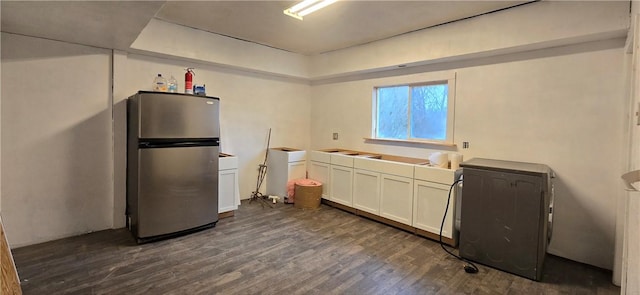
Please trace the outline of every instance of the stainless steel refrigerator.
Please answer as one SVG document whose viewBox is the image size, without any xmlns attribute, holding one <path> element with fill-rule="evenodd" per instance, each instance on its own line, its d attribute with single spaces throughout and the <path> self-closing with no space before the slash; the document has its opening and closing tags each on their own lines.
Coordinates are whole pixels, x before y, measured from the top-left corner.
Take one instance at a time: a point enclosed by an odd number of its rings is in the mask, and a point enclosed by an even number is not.
<svg viewBox="0 0 640 295">
<path fill-rule="evenodd" d="M 141 91 L 127 99 L 128 138 L 127 163 L 127 225 L 139 243 L 173 236 L 215 226 L 218 219 L 218 168 L 219 146 L 219 99 L 214 97 Z"/>
</svg>

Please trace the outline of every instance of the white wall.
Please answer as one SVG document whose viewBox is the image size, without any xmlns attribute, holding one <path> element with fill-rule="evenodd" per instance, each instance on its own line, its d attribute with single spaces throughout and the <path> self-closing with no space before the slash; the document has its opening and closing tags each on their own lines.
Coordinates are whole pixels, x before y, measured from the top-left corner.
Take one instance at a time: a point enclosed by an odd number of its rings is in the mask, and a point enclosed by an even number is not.
<svg viewBox="0 0 640 295">
<path fill-rule="evenodd" d="M 423 148 L 365 143 L 362 138 L 371 135 L 372 90 L 373 86 L 438 79 L 456 72 L 455 142 L 460 148 L 463 141 L 470 141 L 470 149 L 459 149 L 466 159 L 481 157 L 541 163 L 547 164 L 557 173 L 554 236 L 548 252 L 567 258 L 611 269 L 613 257 L 616 211 L 616 198 L 620 193 L 620 169 L 622 160 L 624 119 L 626 114 L 623 81 L 623 40 L 613 40 L 563 48 L 543 50 L 469 62 L 447 71 L 426 72 L 404 76 L 368 79 L 314 86 L 312 90 L 312 149 L 337 147 L 426 158 L 432 149 Z M 341 140 L 331 140 L 331 132 L 339 132 Z"/>
<path fill-rule="evenodd" d="M 112 181 L 111 104 L 110 51 L 65 43 L 2 33 L 2 112 L 1 116 L 2 154 L 2 188 L 3 219 L 12 248 L 108 228 L 112 225 L 112 210 L 113 196 Z"/>
<path fill-rule="evenodd" d="M 621 282 L 621 294 L 640 294 L 640 192 L 627 192 L 618 206 L 618 221 L 622 223 L 618 228 L 618 234 L 623 236 L 622 247 L 618 247 L 616 254 L 617 269 L 614 269 L 614 278 Z M 628 94 L 629 106 L 627 111 L 629 116 L 628 141 L 629 147 L 626 161 L 624 165 L 625 170 L 630 171 L 640 169 L 640 128 L 637 124 L 639 118 L 636 112 L 640 111 L 640 73 L 637 68 L 640 63 L 640 23 L 638 19 L 640 15 L 640 2 L 635 0 L 632 2 L 631 19 L 631 29 L 628 37 L 627 52 L 629 57 L 627 62 L 628 76 Z M 615 274 L 621 273 L 617 278 Z"/>
<path fill-rule="evenodd" d="M 309 108 L 310 86 L 306 83 L 301 83 L 282 78 L 268 76 L 206 65 L 119 52 L 115 55 L 114 64 L 115 78 L 114 82 L 115 154 L 115 227 L 124 226 L 125 186 L 126 166 L 124 145 L 126 133 L 124 122 L 126 115 L 123 100 L 139 90 L 150 90 L 153 79 L 158 72 L 166 76 L 174 75 L 179 81 L 180 90 L 184 87 L 184 68 L 195 67 L 194 84 L 206 84 L 207 95 L 220 98 L 221 142 L 221 151 L 239 156 L 239 173 L 240 195 L 242 199 L 247 199 L 255 189 L 258 164 L 262 163 L 266 147 L 268 129 L 272 127 L 271 147 L 283 146 L 304 149 L 309 148 L 310 112 Z M 261 188 L 264 193 L 265 186 Z"/>
<path fill-rule="evenodd" d="M 283 146 L 307 149 L 309 145 L 310 112 L 309 107 L 310 87 L 307 83 L 200 64 L 119 52 L 113 54 L 113 102 L 111 92 L 111 51 L 47 40 L 2 33 L 2 104 L 2 180 L 6 185 L 2 186 L 3 216 L 12 248 L 98 230 L 124 227 L 126 164 L 125 151 L 126 131 L 125 127 L 126 113 L 124 99 L 140 90 L 150 90 L 151 83 L 156 74 L 175 75 L 183 88 L 184 67 L 196 67 L 195 84 L 207 84 L 207 95 L 221 97 L 221 151 L 239 156 L 240 195 L 247 199 L 255 188 L 258 164 L 263 161 L 268 129 L 272 128 L 271 147 Z"/>
<path fill-rule="evenodd" d="M 614 49 L 471 68 L 460 71 L 457 112 L 459 125 L 458 136 L 471 142 L 470 156 L 496 158 L 544 163 L 552 167 L 558 177 L 555 181 L 556 191 L 554 237 L 548 251 L 560 256 L 606 268 L 612 269 L 615 236 L 616 202 L 621 186 L 620 180 L 623 145 L 624 110 L 623 49 Z"/>
</svg>

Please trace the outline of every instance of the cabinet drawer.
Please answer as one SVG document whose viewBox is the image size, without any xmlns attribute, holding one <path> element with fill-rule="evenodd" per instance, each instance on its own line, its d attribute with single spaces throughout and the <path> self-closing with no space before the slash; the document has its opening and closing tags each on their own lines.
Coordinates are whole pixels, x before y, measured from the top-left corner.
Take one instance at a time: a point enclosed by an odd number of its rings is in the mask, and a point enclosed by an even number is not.
<svg viewBox="0 0 640 295">
<path fill-rule="evenodd" d="M 353 167 L 354 160 L 353 156 L 337 154 L 331 154 L 330 156 L 331 164 L 336 165 L 338 165 L 348 167 Z"/>
<path fill-rule="evenodd" d="M 237 169 L 238 167 L 238 158 L 233 156 L 228 156 L 224 157 L 220 157 L 219 160 L 219 170 Z"/>
<path fill-rule="evenodd" d="M 312 161 L 320 162 L 325 163 L 331 163 L 331 160 L 330 153 L 318 151 L 310 151 L 309 154 L 309 160 Z"/>
<path fill-rule="evenodd" d="M 442 168 L 425 166 L 419 165 L 421 166 L 415 166 L 415 179 L 445 184 L 451 185 L 454 181 L 455 175 L 454 177 L 455 172 L 454 170 Z"/>
<path fill-rule="evenodd" d="M 395 162 L 376 159 L 361 158 L 355 157 L 354 162 L 354 168 L 366 170 L 400 176 L 404 177 L 413 178 L 414 174 L 414 165 L 412 164 L 401 163 Z"/>
</svg>

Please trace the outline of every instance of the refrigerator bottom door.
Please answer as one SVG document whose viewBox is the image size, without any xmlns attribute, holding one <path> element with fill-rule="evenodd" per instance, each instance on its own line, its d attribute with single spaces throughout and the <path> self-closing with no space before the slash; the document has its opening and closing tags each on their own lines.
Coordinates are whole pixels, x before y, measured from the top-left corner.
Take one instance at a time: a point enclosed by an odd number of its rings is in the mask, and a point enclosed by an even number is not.
<svg viewBox="0 0 640 295">
<path fill-rule="evenodd" d="M 169 234 L 191 229 L 212 223 L 217 222 L 218 218 L 218 158 L 219 146 L 207 146 L 205 147 L 156 148 L 138 149 L 138 238 L 145 238 Z"/>
</svg>

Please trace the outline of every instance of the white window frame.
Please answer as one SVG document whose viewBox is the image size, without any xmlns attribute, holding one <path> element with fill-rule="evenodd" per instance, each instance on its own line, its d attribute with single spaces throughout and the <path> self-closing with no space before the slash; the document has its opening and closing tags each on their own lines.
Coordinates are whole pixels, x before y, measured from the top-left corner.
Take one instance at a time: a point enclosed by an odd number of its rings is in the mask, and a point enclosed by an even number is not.
<svg viewBox="0 0 640 295">
<path fill-rule="evenodd" d="M 456 78 L 454 74 L 452 77 L 441 79 L 437 79 L 420 82 L 383 85 L 374 86 L 372 97 L 372 120 L 371 131 L 372 131 L 370 140 L 380 141 L 399 142 L 422 143 L 449 145 L 453 145 L 454 143 L 455 102 L 456 92 Z M 378 120 L 377 116 L 378 112 L 377 93 L 379 88 L 404 86 L 413 87 L 420 86 L 437 85 L 440 84 L 448 84 L 446 136 L 444 140 L 414 138 L 400 139 L 382 138 L 377 136 L 377 132 Z M 408 101 L 409 106 L 407 115 L 409 119 L 408 134 L 406 135 L 410 136 L 409 130 L 411 125 L 410 121 L 411 115 L 411 96 Z"/>
</svg>

